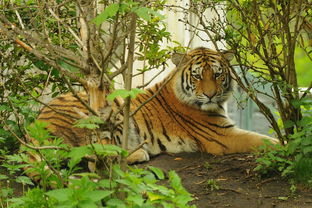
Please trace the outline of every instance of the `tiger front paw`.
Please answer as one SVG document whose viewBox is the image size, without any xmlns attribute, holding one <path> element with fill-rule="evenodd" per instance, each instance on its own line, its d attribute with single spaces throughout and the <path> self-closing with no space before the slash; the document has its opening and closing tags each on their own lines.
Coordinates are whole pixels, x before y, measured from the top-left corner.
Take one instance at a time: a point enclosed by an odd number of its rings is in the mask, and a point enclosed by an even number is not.
<svg viewBox="0 0 312 208">
<path fill-rule="evenodd" d="M 149 155 L 147 151 L 141 148 L 137 150 L 131 154 L 127 157 L 127 163 L 129 164 L 145 162 L 150 160 L 150 159 Z"/>
</svg>

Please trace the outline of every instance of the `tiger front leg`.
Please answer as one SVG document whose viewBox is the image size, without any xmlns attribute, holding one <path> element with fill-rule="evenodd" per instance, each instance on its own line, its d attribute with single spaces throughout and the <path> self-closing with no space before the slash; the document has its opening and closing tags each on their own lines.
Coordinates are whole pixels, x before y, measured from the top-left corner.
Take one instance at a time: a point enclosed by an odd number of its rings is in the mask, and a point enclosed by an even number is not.
<svg viewBox="0 0 312 208">
<path fill-rule="evenodd" d="M 222 138 L 222 143 L 228 148 L 225 148 L 225 154 L 236 153 L 252 152 L 257 151 L 257 149 L 261 146 L 265 144 L 265 140 L 269 141 L 272 145 L 279 143 L 280 142 L 276 139 L 265 135 L 259 134 L 255 132 L 248 131 L 237 128 L 234 128 L 231 133 Z"/>
</svg>

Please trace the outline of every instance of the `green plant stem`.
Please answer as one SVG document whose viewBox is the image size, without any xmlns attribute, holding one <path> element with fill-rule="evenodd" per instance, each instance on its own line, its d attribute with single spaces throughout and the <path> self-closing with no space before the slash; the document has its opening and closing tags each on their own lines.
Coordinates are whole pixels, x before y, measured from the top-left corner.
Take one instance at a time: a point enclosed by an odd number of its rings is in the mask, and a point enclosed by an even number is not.
<svg viewBox="0 0 312 208">
<path fill-rule="evenodd" d="M 128 56 L 127 60 L 128 66 L 127 70 L 125 72 L 125 89 L 130 91 L 132 86 L 132 76 L 133 68 L 134 56 L 135 36 L 136 30 L 135 30 L 137 22 L 137 16 L 134 12 L 131 15 L 131 21 L 130 25 L 131 33 L 130 32 L 128 51 Z M 123 133 L 122 144 L 122 148 L 127 149 L 128 147 L 129 128 L 130 118 L 130 105 L 131 99 L 129 95 L 125 100 L 124 114 Z M 121 165 L 123 171 L 126 169 L 126 160 L 124 157 L 121 161 Z"/>
</svg>

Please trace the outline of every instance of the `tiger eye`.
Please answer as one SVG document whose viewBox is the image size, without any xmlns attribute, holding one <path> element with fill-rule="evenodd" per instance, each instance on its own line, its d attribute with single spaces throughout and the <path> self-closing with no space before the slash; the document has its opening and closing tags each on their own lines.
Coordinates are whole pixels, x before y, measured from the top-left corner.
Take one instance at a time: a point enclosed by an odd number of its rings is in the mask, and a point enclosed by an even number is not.
<svg viewBox="0 0 312 208">
<path fill-rule="evenodd" d="M 201 79 L 201 76 L 198 74 L 196 74 L 192 76 L 194 79 L 199 80 Z"/>
<path fill-rule="evenodd" d="M 218 77 L 222 74 L 220 73 L 214 73 L 215 78 L 220 78 Z"/>
<path fill-rule="evenodd" d="M 223 82 L 225 79 L 225 75 L 222 75 L 218 78 L 221 79 Z"/>
</svg>

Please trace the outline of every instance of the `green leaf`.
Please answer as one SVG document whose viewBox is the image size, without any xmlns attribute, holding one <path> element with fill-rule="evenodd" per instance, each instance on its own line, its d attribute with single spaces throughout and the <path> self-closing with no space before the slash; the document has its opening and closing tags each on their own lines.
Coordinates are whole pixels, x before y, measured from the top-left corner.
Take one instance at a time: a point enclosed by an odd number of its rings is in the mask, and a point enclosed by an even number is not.
<svg viewBox="0 0 312 208">
<path fill-rule="evenodd" d="M 307 146 L 309 147 L 304 147 L 302 151 L 303 151 L 303 154 L 308 155 L 310 153 L 312 153 L 312 146 Z"/>
<path fill-rule="evenodd" d="M 165 178 L 164 175 L 163 171 L 160 169 L 152 166 L 148 166 L 149 169 L 154 173 L 156 173 L 154 174 L 158 177 L 157 178 L 161 180 Z"/>
<path fill-rule="evenodd" d="M 110 194 L 114 193 L 114 191 L 102 190 L 95 190 L 90 192 L 89 192 L 85 195 L 88 197 L 94 202 L 100 201 L 101 200 L 106 197 L 112 195 Z"/>
<path fill-rule="evenodd" d="M 94 143 L 96 144 L 92 144 L 92 148 L 94 148 L 94 150 L 97 154 L 105 156 L 113 156 L 120 155 L 124 156 L 124 157 L 128 155 L 127 151 L 126 151 L 120 147 L 115 145 L 109 144 L 102 145 L 104 144 L 100 144 Z"/>
<path fill-rule="evenodd" d="M 80 173 L 75 173 L 71 175 L 74 176 L 78 176 L 80 178 L 85 177 L 93 179 L 93 178 L 96 179 L 100 179 L 100 176 L 97 174 L 93 172 L 84 172 Z M 72 179 L 75 180 L 77 179 Z"/>
<path fill-rule="evenodd" d="M 10 107 L 8 105 L 2 104 L 4 105 L 0 105 L 0 111 L 12 111 Z"/>
<path fill-rule="evenodd" d="M 74 126 L 78 128 L 84 128 L 94 130 L 94 129 L 98 129 L 99 127 L 99 125 L 95 124 L 79 123 L 81 124 L 75 124 Z"/>
<path fill-rule="evenodd" d="M 87 208 L 85 207 L 90 208 L 98 208 L 98 206 L 91 200 L 81 200 L 83 201 L 79 201 L 78 208 Z M 62 208 L 67 208 L 68 206 L 64 207 Z"/>
<path fill-rule="evenodd" d="M 141 194 L 132 194 L 127 197 L 127 201 L 133 202 L 134 204 L 140 206 L 141 208 L 143 204 L 145 200 L 145 198 L 144 200 Z"/>
<path fill-rule="evenodd" d="M 137 95 L 142 93 L 143 94 L 147 93 L 144 91 L 144 90 L 136 88 L 132 88 L 134 89 L 131 89 L 130 94 L 131 98 L 135 98 Z"/>
<path fill-rule="evenodd" d="M 2 188 L 0 191 L 0 195 L 1 199 L 2 197 L 6 198 L 13 194 L 13 189 L 11 188 Z"/>
<path fill-rule="evenodd" d="M 177 189 L 181 189 L 179 188 L 183 186 L 181 184 L 181 180 L 180 178 L 176 173 L 175 171 L 170 171 L 169 174 L 169 178 L 170 184 L 173 188 L 177 190 Z"/>
<path fill-rule="evenodd" d="M 73 194 L 73 190 L 68 188 L 63 188 L 65 189 L 58 189 L 50 191 L 46 193 L 45 194 L 50 197 L 57 199 L 59 201 L 64 202 L 68 200 L 69 200 L 69 199 Z"/>
<path fill-rule="evenodd" d="M 277 197 L 277 199 L 284 201 L 288 200 L 288 197 L 279 196 L 281 197 Z"/>
<path fill-rule="evenodd" d="M 19 176 L 16 178 L 16 182 L 18 183 L 22 183 L 23 185 L 27 184 L 28 185 L 34 185 L 30 178 L 25 176 Z"/>
<path fill-rule="evenodd" d="M 165 196 L 151 192 L 148 192 L 147 194 L 150 201 L 154 201 L 163 199 L 167 198 Z"/>
<path fill-rule="evenodd" d="M 67 156 L 71 158 L 68 165 L 70 167 L 68 168 L 72 168 L 77 164 L 78 164 L 85 155 L 89 155 L 92 154 L 92 150 L 87 146 L 81 146 L 77 147 L 73 147 Z"/>
<path fill-rule="evenodd" d="M 107 207 L 111 207 L 122 208 L 126 208 L 126 203 L 125 205 L 124 201 L 121 200 L 116 198 L 115 198 L 108 200 L 106 203 Z"/>
<path fill-rule="evenodd" d="M 0 175 L 0 180 L 4 180 L 8 179 L 8 176 L 1 174 Z"/>
<path fill-rule="evenodd" d="M 125 98 L 129 96 L 129 91 L 128 91 L 124 89 L 118 89 L 112 92 L 112 93 L 107 96 L 107 98 L 109 101 L 113 101 L 117 96 L 119 96 L 123 98 Z"/>
<path fill-rule="evenodd" d="M 35 139 L 40 142 L 42 142 L 47 139 L 51 137 L 52 137 L 49 132 L 46 128 L 48 125 L 48 123 L 43 121 L 35 120 L 36 121 L 27 127 L 26 128 L 28 131 L 30 137 Z"/>
<path fill-rule="evenodd" d="M 145 7 L 141 7 L 139 8 L 138 8 L 135 10 L 134 11 L 138 16 L 146 21 L 150 21 L 151 19 L 150 11 L 151 9 Z"/>
<path fill-rule="evenodd" d="M 93 22 L 98 26 L 99 26 L 105 21 L 109 18 L 115 16 L 117 13 L 119 9 L 119 4 L 112 4 L 108 6 L 107 6 L 102 13 L 100 13 L 97 17 L 92 20 L 92 22 Z"/>
<path fill-rule="evenodd" d="M 99 180 L 98 185 L 99 185 L 104 188 L 111 189 L 117 187 L 117 185 L 116 181 L 111 180 L 107 179 L 104 179 L 100 181 Z"/>
<path fill-rule="evenodd" d="M 155 16 L 159 18 L 161 20 L 165 18 L 164 16 L 157 12 L 149 8 L 145 7 L 135 7 L 131 10 L 135 13 L 141 18 L 146 21 L 151 21 L 153 16 Z"/>
<path fill-rule="evenodd" d="M 63 68 L 71 72 L 73 72 L 78 73 L 79 71 L 79 69 L 78 68 L 74 66 L 69 63 L 62 60 L 58 60 L 60 61 L 57 61 L 58 65 L 59 65 Z"/>
<path fill-rule="evenodd" d="M 285 121 L 284 126 L 284 128 L 289 128 L 294 126 L 294 122 L 290 120 L 286 120 L 288 121 Z"/>
<path fill-rule="evenodd" d="M 114 173 L 121 177 L 125 177 L 125 174 L 121 169 L 119 165 L 114 165 L 113 168 Z"/>
<path fill-rule="evenodd" d="M 104 122 L 100 117 L 96 116 L 88 116 L 90 117 L 80 119 L 75 122 L 74 126 L 80 128 L 84 128 L 91 129 L 91 130 L 99 128 L 99 125 L 97 124 L 103 124 Z"/>
<path fill-rule="evenodd" d="M 131 98 L 135 98 L 138 94 L 143 93 L 145 93 L 145 91 L 137 88 L 134 88 L 129 91 L 124 89 L 118 89 L 114 91 L 110 94 L 107 97 L 107 98 L 109 101 L 113 101 L 117 96 L 119 96 L 123 98 L 129 97 L 130 96 Z"/>
</svg>

